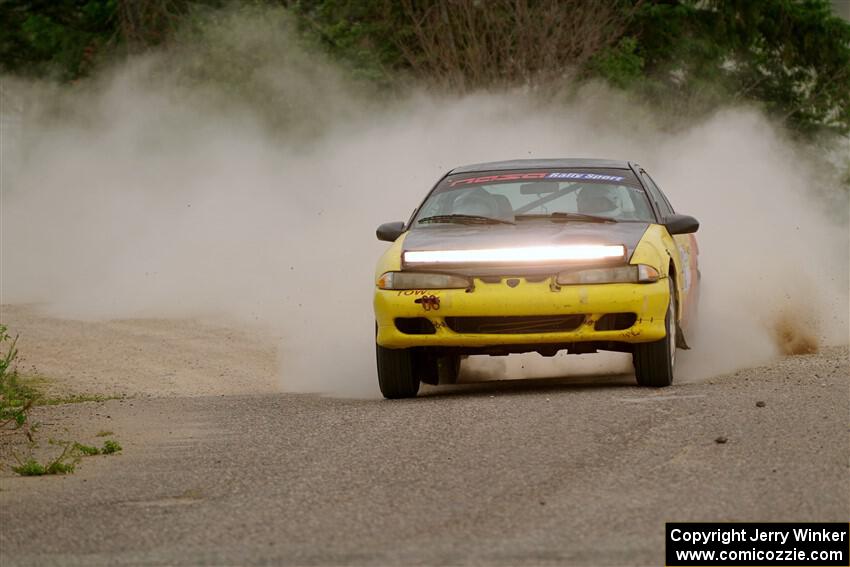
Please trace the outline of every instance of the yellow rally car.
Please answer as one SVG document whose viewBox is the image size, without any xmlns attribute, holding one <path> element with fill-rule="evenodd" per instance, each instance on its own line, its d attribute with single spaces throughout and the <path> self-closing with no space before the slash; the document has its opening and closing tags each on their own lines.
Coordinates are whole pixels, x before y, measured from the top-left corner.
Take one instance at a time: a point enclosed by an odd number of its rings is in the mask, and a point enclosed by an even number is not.
<svg viewBox="0 0 850 567">
<path fill-rule="evenodd" d="M 455 168 L 440 180 L 407 222 L 386 223 L 377 229 L 378 239 L 393 243 L 380 259 L 376 272 L 374 306 L 376 322 L 377 366 L 380 389 L 386 398 L 414 397 L 422 382 L 434 384 L 456 382 L 461 356 L 476 354 L 502 355 L 533 351 L 550 357 L 560 350 L 578 354 L 608 350 L 632 353 L 638 385 L 660 387 L 672 384 L 676 348 L 687 348 L 688 324 L 695 316 L 699 278 L 695 232 L 700 224 L 693 217 L 675 213 L 669 201 L 641 166 L 625 161 L 577 159 L 503 161 Z"/>
</svg>

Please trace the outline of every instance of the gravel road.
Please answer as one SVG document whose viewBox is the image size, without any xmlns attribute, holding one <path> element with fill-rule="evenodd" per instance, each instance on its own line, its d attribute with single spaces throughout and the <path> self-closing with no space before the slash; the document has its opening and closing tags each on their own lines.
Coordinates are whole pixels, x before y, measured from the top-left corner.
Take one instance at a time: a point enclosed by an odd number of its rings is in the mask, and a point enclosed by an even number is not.
<svg viewBox="0 0 850 567">
<path fill-rule="evenodd" d="M 31 478 L 0 475 L 0 564 L 7 565 L 205 564 L 209 565 L 450 564 L 663 565 L 664 521 L 846 521 L 850 514 L 848 494 L 850 371 L 847 347 L 832 347 L 817 354 L 780 359 L 771 365 L 661 390 L 637 389 L 631 376 L 489 382 L 426 390 L 417 400 L 347 400 L 277 393 L 146 396 L 39 408 L 35 419 L 44 422 L 44 435 L 62 434 L 92 443 L 98 430 L 109 429 L 125 448 L 119 455 L 86 458 L 72 476 Z"/>
</svg>

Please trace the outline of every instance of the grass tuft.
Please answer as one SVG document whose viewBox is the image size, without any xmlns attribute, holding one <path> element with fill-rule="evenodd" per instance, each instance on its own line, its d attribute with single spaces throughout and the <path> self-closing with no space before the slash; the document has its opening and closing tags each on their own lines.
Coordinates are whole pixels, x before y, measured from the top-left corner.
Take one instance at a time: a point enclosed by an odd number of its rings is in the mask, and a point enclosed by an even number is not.
<svg viewBox="0 0 850 567">
<path fill-rule="evenodd" d="M 18 352 L 16 346 L 18 336 L 12 337 L 7 333 L 7 327 L 0 325 L 0 345 L 5 352 L 0 353 L 0 429 L 10 428 L 15 429 L 23 428 L 27 425 L 28 413 L 38 396 L 35 389 L 20 380 L 15 365 L 15 361 Z"/>
<path fill-rule="evenodd" d="M 87 456 L 91 456 L 100 454 L 101 450 L 96 447 L 92 446 L 85 445 L 78 443 L 74 443 L 74 449 L 83 455 Z"/>
<path fill-rule="evenodd" d="M 117 441 L 111 440 L 106 440 L 101 451 L 104 454 L 113 454 L 118 452 L 122 450 L 121 445 Z"/>
<path fill-rule="evenodd" d="M 19 466 L 13 466 L 11 470 L 22 476 L 34 476 L 53 475 L 68 474 L 73 472 L 75 468 L 75 463 L 71 462 L 52 462 L 45 466 L 31 458 Z"/>
</svg>

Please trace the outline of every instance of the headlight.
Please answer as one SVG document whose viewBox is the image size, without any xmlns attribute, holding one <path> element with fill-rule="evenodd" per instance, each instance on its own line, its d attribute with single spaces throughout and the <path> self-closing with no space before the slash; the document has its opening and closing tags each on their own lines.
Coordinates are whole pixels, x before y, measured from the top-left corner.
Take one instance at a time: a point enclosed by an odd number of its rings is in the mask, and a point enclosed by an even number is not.
<svg viewBox="0 0 850 567">
<path fill-rule="evenodd" d="M 612 268 L 599 268 L 560 273 L 557 278 L 557 283 L 561 285 L 590 284 L 615 283 L 649 283 L 657 281 L 660 276 L 658 271 L 650 266 L 641 264 L 639 265 L 631 265 Z"/>
<path fill-rule="evenodd" d="M 623 245 L 608 245 L 587 244 L 579 245 L 539 246 L 511 248 L 456 250 L 444 250 L 406 251 L 403 256 L 404 264 L 451 264 L 482 263 L 532 263 L 562 261 L 599 260 L 617 258 L 624 258 L 626 250 Z"/>
<path fill-rule="evenodd" d="M 464 289 L 471 286 L 470 280 L 462 276 L 443 274 L 408 272 L 386 272 L 377 281 L 377 288 L 391 290 L 428 289 Z"/>
</svg>

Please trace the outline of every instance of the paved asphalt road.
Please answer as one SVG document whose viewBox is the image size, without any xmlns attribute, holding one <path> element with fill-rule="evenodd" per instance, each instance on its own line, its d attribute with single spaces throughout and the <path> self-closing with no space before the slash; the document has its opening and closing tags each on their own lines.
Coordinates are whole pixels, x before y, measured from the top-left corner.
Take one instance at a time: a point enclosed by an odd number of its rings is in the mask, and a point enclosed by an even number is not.
<svg viewBox="0 0 850 567">
<path fill-rule="evenodd" d="M 335 400 L 303 395 L 276 395 L 112 400 L 103 404 L 77 404 L 40 410 L 46 425 L 92 413 L 91 430 L 109 426 L 126 447 L 120 455 L 87 458 L 73 476 L 45 478 L 2 477 L 0 487 L 0 561 L 1 565 L 232 564 L 488 564 L 663 565 L 664 521 L 846 521 L 850 515 L 848 496 L 848 350 L 840 347 L 819 355 L 788 358 L 774 365 L 659 391 L 637 389 L 629 376 L 577 382 L 563 379 L 475 384 L 425 392 L 419 399 L 399 402 Z"/>
</svg>

